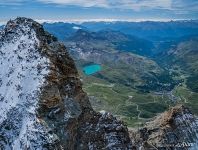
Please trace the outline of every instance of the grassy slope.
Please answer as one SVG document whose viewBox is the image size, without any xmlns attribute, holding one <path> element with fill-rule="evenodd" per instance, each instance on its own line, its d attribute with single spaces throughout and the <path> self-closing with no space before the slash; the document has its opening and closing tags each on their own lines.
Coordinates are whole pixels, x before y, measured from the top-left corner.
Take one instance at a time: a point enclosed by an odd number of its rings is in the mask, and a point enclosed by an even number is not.
<svg viewBox="0 0 198 150">
<path fill-rule="evenodd" d="M 198 38 L 196 37 L 195 37 L 190 40 L 185 41 L 181 42 L 174 48 L 168 51 L 168 55 L 169 56 L 165 55 L 165 60 L 163 60 L 164 64 L 168 64 L 170 68 L 170 70 L 174 72 L 176 75 L 177 73 L 176 78 L 180 78 L 183 82 L 178 86 L 175 87 L 174 91 L 174 95 L 176 95 L 179 99 L 178 103 L 181 103 L 190 107 L 195 114 L 198 115 Z"/>
<path fill-rule="evenodd" d="M 103 70 L 99 73 L 94 74 L 96 75 L 86 76 L 81 70 L 80 72 L 82 66 L 78 65 L 79 69 L 83 82 L 83 88 L 88 94 L 91 98 L 92 105 L 97 111 L 104 110 L 108 111 L 121 118 L 128 123 L 128 125 L 133 127 L 138 125 L 145 121 L 149 118 L 154 117 L 158 113 L 162 112 L 168 108 L 168 102 L 166 96 L 157 95 L 152 93 L 144 93 L 140 91 L 134 86 L 143 82 L 138 76 L 138 72 L 135 73 L 134 70 L 125 64 L 125 66 L 121 67 L 116 66 L 111 68 L 106 64 L 102 66 Z M 102 75 L 102 76 L 106 78 L 100 78 L 98 74 Z M 129 84 L 125 84 L 129 81 L 134 81 Z M 83 65 L 83 63 L 78 63 Z"/>
<path fill-rule="evenodd" d="M 89 96 L 93 96 L 97 99 L 92 99 L 92 104 L 96 110 L 101 111 L 99 110 L 104 110 L 108 111 L 121 118 L 128 123 L 129 126 L 133 127 L 138 126 L 142 123 L 162 112 L 168 109 L 168 107 L 176 104 L 169 101 L 169 97 L 166 95 L 157 95 L 153 93 L 142 93 L 130 87 L 125 86 L 118 83 L 113 84 L 108 82 L 104 80 L 99 79 L 93 76 L 83 76 L 84 89 L 88 94 Z M 196 114 L 198 114 L 198 104 L 197 100 L 198 94 L 190 91 L 190 90 L 182 85 L 176 87 L 173 91 L 174 95 L 181 99 L 176 103 L 181 103 L 192 108 L 192 111 Z"/>
<path fill-rule="evenodd" d="M 133 127 L 139 126 L 143 123 L 149 119 L 166 110 L 171 106 L 177 103 L 181 103 L 190 107 L 191 107 L 194 113 L 198 115 L 198 102 L 196 101 L 198 94 L 190 90 L 186 85 L 186 77 L 180 69 L 172 71 L 173 76 L 172 77 L 174 81 L 183 80 L 185 81 L 175 87 L 172 91 L 173 95 L 177 98 L 177 102 L 171 101 L 170 92 L 160 93 L 156 93 L 153 91 L 147 92 L 143 92 L 136 86 L 145 82 L 139 77 L 142 72 L 137 71 L 133 66 L 128 66 L 123 64 L 115 65 L 107 64 L 109 63 L 102 64 L 102 71 L 91 76 L 87 76 L 81 71 L 83 66 L 87 62 L 78 62 L 79 70 L 81 77 L 83 81 L 83 88 L 88 94 L 91 98 L 91 102 L 93 106 L 97 111 L 104 110 L 108 111 L 119 117 L 123 120 L 127 122 L 128 126 Z M 149 66 L 142 69 L 146 72 L 151 71 Z M 153 69 L 153 72 L 158 72 L 158 71 Z M 147 60 L 145 63 L 148 64 Z"/>
</svg>

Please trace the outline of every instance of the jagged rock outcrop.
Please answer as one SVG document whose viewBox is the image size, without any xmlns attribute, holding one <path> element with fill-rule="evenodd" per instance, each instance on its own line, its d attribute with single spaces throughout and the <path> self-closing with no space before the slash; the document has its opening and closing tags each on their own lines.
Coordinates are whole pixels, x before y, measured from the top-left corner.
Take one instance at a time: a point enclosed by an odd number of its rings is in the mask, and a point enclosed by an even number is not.
<svg viewBox="0 0 198 150">
<path fill-rule="evenodd" d="M 77 70 L 73 61 L 69 56 L 63 44 L 59 43 L 56 38 L 44 31 L 43 27 L 33 20 L 25 18 L 19 18 L 8 22 L 0 36 L 0 149 L 4 150 L 23 150 L 27 149 L 34 150 L 38 149 L 61 150 L 100 150 L 105 149 L 126 150 L 131 149 L 131 144 L 126 126 L 123 122 L 118 120 L 108 113 L 101 114 L 94 111 L 89 102 L 87 95 L 83 92 Z"/>
<path fill-rule="evenodd" d="M 131 131 L 131 136 L 133 141 L 134 149 L 142 148 L 144 150 L 156 150 L 154 149 L 163 150 L 170 150 L 168 149 L 175 150 L 186 150 L 191 149 L 196 150 L 198 147 L 197 148 L 198 136 L 198 124 L 197 119 L 191 112 L 188 108 L 183 106 L 184 105 L 179 105 L 172 108 L 168 111 L 158 116 L 152 121 L 146 123 L 145 127 L 134 132 Z"/>
</svg>

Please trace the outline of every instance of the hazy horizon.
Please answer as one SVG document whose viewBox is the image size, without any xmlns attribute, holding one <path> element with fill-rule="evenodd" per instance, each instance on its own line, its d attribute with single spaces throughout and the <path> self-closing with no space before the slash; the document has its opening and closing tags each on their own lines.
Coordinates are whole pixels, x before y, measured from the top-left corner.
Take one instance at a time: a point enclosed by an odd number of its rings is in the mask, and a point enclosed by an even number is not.
<svg viewBox="0 0 198 150">
<path fill-rule="evenodd" d="M 66 19 L 54 20 L 38 19 L 30 18 L 40 23 L 60 23 L 58 22 L 68 23 L 81 24 L 87 22 L 107 22 L 111 23 L 116 22 L 150 22 L 148 21 L 153 22 L 163 22 L 180 21 L 198 21 L 198 19 L 155 19 L 157 20 L 153 19 L 133 19 L 129 20 L 131 19 L 126 20 L 110 19 Z M 0 19 L 0 25 L 5 25 L 9 20 L 13 20 L 17 18 L 18 17 L 24 17 L 22 16 L 18 16 L 15 18 L 11 18 L 7 20 L 1 21 Z M 31 17 L 27 17 L 25 18 L 29 18 Z"/>
<path fill-rule="evenodd" d="M 6 22 L 10 19 L 14 19 L 18 16 L 31 18 L 37 20 L 52 20 L 50 21 L 59 20 L 66 20 L 70 21 L 75 20 L 102 20 L 133 21 L 147 21 L 145 20 L 154 21 L 159 21 L 182 20 L 194 20 L 198 19 L 198 1 L 192 0 L 130 0 L 124 0 L 120 1 L 116 0 L 94 0 L 96 1 L 88 0 L 34 0 L 31 1 L 27 0 L 0 0 L 0 11 L 1 15 L 0 20 L 1 24 Z"/>
</svg>

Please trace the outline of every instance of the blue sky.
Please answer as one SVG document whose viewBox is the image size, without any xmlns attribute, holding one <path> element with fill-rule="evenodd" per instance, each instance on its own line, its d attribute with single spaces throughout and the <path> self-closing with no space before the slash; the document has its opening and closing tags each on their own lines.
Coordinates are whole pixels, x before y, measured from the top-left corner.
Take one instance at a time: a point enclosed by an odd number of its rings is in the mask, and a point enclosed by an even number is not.
<svg viewBox="0 0 198 150">
<path fill-rule="evenodd" d="M 96 19 L 101 20 L 105 19 L 109 20 L 113 19 L 118 20 L 154 20 L 187 19 L 198 19 L 198 0 L 0 0 L 0 22 L 2 22 L 15 18 L 19 16 L 29 17 L 34 19 L 53 20 L 92 20 Z"/>
</svg>

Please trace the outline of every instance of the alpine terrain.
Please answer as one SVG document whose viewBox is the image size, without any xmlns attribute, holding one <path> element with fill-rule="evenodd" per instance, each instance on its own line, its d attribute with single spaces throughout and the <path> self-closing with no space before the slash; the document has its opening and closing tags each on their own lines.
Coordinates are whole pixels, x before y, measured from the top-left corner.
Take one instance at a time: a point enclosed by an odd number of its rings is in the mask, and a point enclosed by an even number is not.
<svg viewBox="0 0 198 150">
<path fill-rule="evenodd" d="M 98 113 L 93 110 L 89 102 L 87 95 L 83 92 L 77 71 L 73 61 L 68 54 L 63 44 L 59 43 L 56 38 L 44 31 L 43 26 L 30 19 L 22 18 L 9 21 L 0 35 L 0 119 L 0 149 L 5 150 L 23 150 L 27 149 L 36 150 L 42 150 L 46 149 L 53 150 L 68 150 L 77 149 L 81 150 L 94 149 L 131 149 L 131 143 L 127 129 L 123 122 L 118 120 L 108 113 Z"/>
<path fill-rule="evenodd" d="M 10 20 L 7 24 L 0 32 L 0 143 L 0 149 L 3 150 L 157 150 L 198 150 L 198 121 L 197 116 L 193 114 L 196 110 L 197 103 L 194 108 L 191 103 L 186 101 L 187 104 L 180 99 L 175 98 L 173 94 L 178 94 L 183 89 L 191 88 L 194 92 L 189 93 L 196 99 L 197 86 L 190 82 L 190 78 L 195 78 L 197 71 L 194 62 L 196 50 L 197 46 L 191 47 L 196 44 L 196 39 L 186 42 L 179 41 L 175 47 L 164 52 L 160 52 L 156 55 L 161 56 L 161 63 L 153 56 L 151 59 L 150 53 L 154 50 L 155 46 L 151 41 L 133 36 L 126 35 L 117 31 L 105 30 L 98 32 L 90 32 L 81 29 L 75 32 L 73 29 L 85 28 L 79 25 L 74 28 L 67 24 L 68 29 L 61 39 L 63 43 L 58 42 L 58 39 L 44 30 L 43 26 L 31 19 L 20 17 L 14 20 Z M 101 66 L 105 69 L 87 78 L 79 68 L 79 75 L 74 62 L 64 45 L 67 45 L 72 56 L 76 61 L 78 68 L 95 63 L 92 67 L 98 71 Z M 191 75 L 178 79 L 169 72 L 170 69 L 176 70 L 179 75 L 184 72 L 184 76 L 188 69 L 180 67 L 181 70 L 177 70 L 173 67 L 181 66 L 182 63 L 186 64 L 191 72 Z M 182 52 L 184 49 L 188 55 L 194 56 L 193 59 L 188 58 L 185 62 L 181 61 L 183 57 Z M 164 63 L 170 57 L 174 58 L 170 64 Z M 90 72 L 90 66 L 88 66 L 84 72 Z M 84 92 L 82 83 L 85 84 L 84 88 L 88 93 Z M 129 126 L 126 125 L 122 120 L 126 120 Z M 48 24 L 48 29 L 54 27 Z M 126 49 L 133 47 L 131 51 Z M 187 106 L 193 108 L 193 112 Z M 118 119 L 111 114 L 117 115 Z M 147 53 L 142 53 L 147 49 Z M 95 110 L 103 110 L 98 112 Z"/>
</svg>

